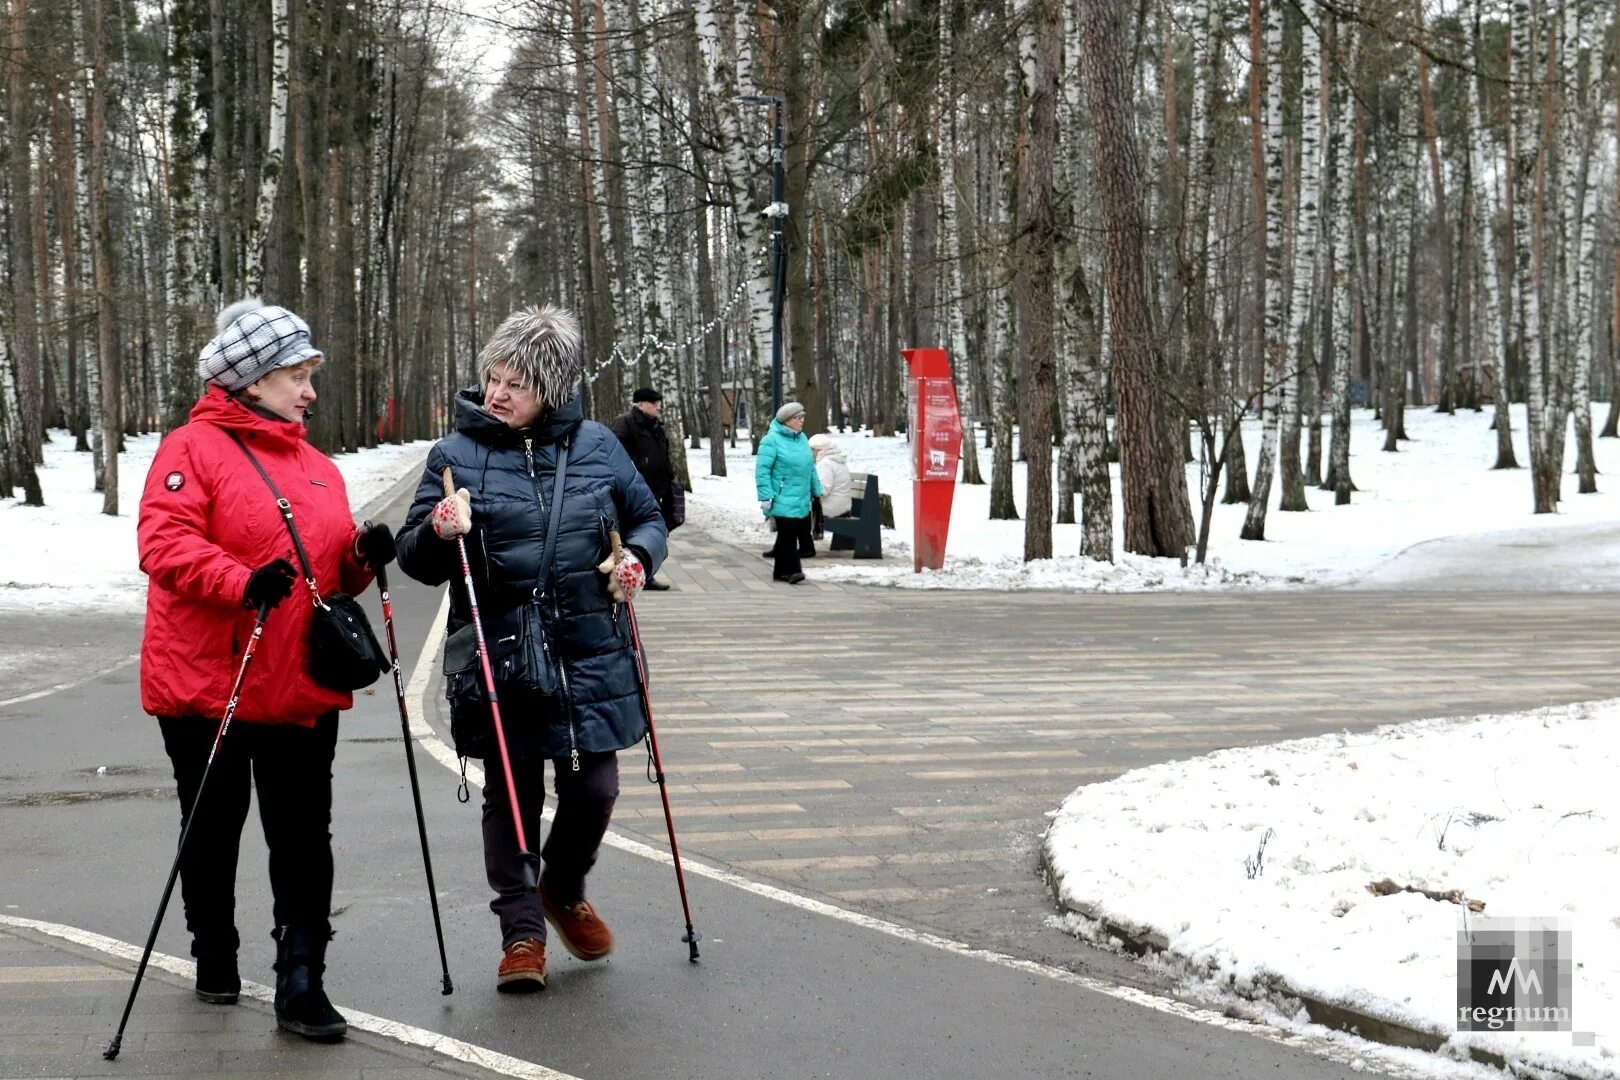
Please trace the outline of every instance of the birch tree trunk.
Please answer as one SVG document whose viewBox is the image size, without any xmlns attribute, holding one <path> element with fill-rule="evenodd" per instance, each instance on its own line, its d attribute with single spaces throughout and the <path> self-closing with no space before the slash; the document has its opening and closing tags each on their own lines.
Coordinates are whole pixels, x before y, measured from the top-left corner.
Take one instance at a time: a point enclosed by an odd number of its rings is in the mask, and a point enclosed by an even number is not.
<svg viewBox="0 0 1620 1080">
<path fill-rule="evenodd" d="M 1597 351 L 1596 324 L 1592 317 L 1594 280 L 1597 266 L 1596 247 L 1598 182 L 1595 147 L 1603 60 L 1600 36 L 1593 33 L 1594 21 L 1589 0 L 1572 0 L 1575 28 L 1568 38 L 1572 46 L 1566 53 L 1566 94 L 1573 90 L 1579 95 L 1565 107 L 1571 112 L 1571 141 L 1579 145 L 1565 167 L 1575 174 L 1570 207 L 1575 219 L 1568 242 L 1574 281 L 1569 316 L 1570 350 L 1573 364 L 1571 405 L 1576 439 L 1576 469 L 1581 494 L 1597 493 L 1591 410 L 1591 368 Z"/>
<path fill-rule="evenodd" d="M 1299 194 L 1296 204 L 1292 291 L 1286 347 L 1294 352 L 1284 374 L 1284 399 L 1290 403 L 1283 415 L 1280 460 L 1281 501 L 1280 511 L 1308 511 L 1300 462 L 1301 376 L 1312 362 L 1305 331 L 1313 299 L 1322 197 L 1321 76 L 1322 43 L 1316 29 L 1321 13 L 1314 0 L 1301 0 L 1302 27 L 1300 175 Z"/>
<path fill-rule="evenodd" d="M 1356 84 L 1361 54 L 1360 35 L 1355 24 L 1331 15 L 1335 50 L 1340 58 L 1348 58 L 1348 77 L 1329 77 L 1334 85 L 1329 98 L 1329 155 L 1328 180 L 1333 193 L 1331 200 L 1332 226 L 1326 278 L 1330 302 L 1324 304 L 1323 317 L 1331 323 L 1333 407 L 1329 467 L 1323 486 L 1335 492 L 1335 505 L 1349 505 L 1355 488 L 1349 466 L 1352 409 L 1350 376 L 1352 359 L 1355 277 L 1352 266 L 1351 235 L 1352 181 L 1349 139 L 1352 96 L 1349 89 Z"/>
<path fill-rule="evenodd" d="M 990 520 L 1017 520 L 1019 516 L 1012 484 L 1015 418 L 1020 413 L 1014 378 L 1018 331 L 1012 293 L 1017 276 L 1015 245 L 1001 242 L 992 281 L 994 292 L 992 321 L 993 361 L 992 382 L 994 443 L 989 512 Z M 1018 69 L 1016 64 L 1008 66 L 1006 91 L 1000 100 L 1003 107 L 1010 101 L 1014 115 L 1014 138 L 1001 138 L 1002 157 L 998 171 L 995 221 L 992 236 L 1011 237 L 1018 217 L 1018 158 L 1015 144 L 1022 138 L 1022 111 L 1018 107 Z"/>
<path fill-rule="evenodd" d="M 1544 244 L 1541 232 L 1545 205 L 1546 163 L 1540 126 L 1538 83 L 1545 72 L 1541 65 L 1536 24 L 1542 14 L 1534 0 L 1511 0 L 1511 21 L 1513 176 L 1514 188 L 1512 197 L 1515 265 L 1514 287 L 1520 359 L 1526 373 L 1528 392 L 1528 421 L 1534 513 L 1550 513 L 1556 510 L 1559 467 L 1547 465 L 1551 444 L 1546 435 L 1549 400 L 1542 325 L 1544 280 Z"/>
<path fill-rule="evenodd" d="M 13 321 L 10 363 L 15 375 L 6 408 L 11 412 L 11 461 L 14 480 L 24 488 L 24 504 L 35 506 L 45 505 L 35 465 L 43 442 L 38 308 L 35 287 L 34 246 L 28 241 L 33 218 L 32 137 L 31 95 L 23 72 L 28 57 L 27 20 L 28 0 L 10 0 L 10 53 L 7 71 L 8 166 L 10 185 L 9 223 L 10 227 L 9 261 Z"/>
<path fill-rule="evenodd" d="M 289 86 L 289 71 L 291 50 L 288 0 L 271 0 L 272 60 L 271 86 L 265 146 L 258 176 L 256 205 L 250 225 L 245 279 L 247 291 L 255 296 L 263 292 L 268 247 L 285 153 Z"/>
<path fill-rule="evenodd" d="M 944 272 L 946 341 L 951 361 L 963 432 L 961 451 L 961 483 L 983 485 L 975 436 L 975 412 L 970 378 L 971 364 L 965 328 L 961 236 L 962 199 L 957 184 L 958 126 L 959 103 L 953 80 L 957 64 L 952 22 L 958 9 L 952 0 L 939 0 L 939 58 L 937 66 L 938 134 L 940 173 L 940 229 L 945 258 Z"/>
<path fill-rule="evenodd" d="M 1518 468 L 1511 435 L 1511 414 L 1509 405 L 1507 348 L 1504 332 L 1502 296 L 1513 294 L 1513 260 L 1502 260 L 1496 229 L 1501 204 L 1496 177 L 1500 170 L 1492 162 L 1488 133 L 1482 121 L 1480 104 L 1485 73 L 1479 70 L 1474 78 L 1466 80 L 1468 117 L 1472 138 L 1473 171 L 1477 181 L 1477 200 L 1481 222 L 1480 249 L 1487 359 L 1485 367 L 1492 380 L 1497 455 L 1493 470 Z M 1472 16 L 1473 53 L 1477 59 L 1481 54 L 1481 10 L 1484 0 L 1474 0 Z M 1507 163 L 1512 166 L 1511 138 Z"/>
<path fill-rule="evenodd" d="M 1266 267 L 1264 285 L 1264 371 L 1261 388 L 1265 399 L 1262 441 L 1250 500 L 1241 535 L 1244 540 L 1264 540 L 1266 519 L 1282 421 L 1291 407 L 1289 395 L 1292 387 L 1287 379 L 1288 347 L 1284 332 L 1285 308 L 1283 253 L 1283 115 L 1282 82 L 1283 30 L 1281 0 L 1270 0 L 1265 13 L 1263 44 L 1256 29 L 1262 0 L 1251 0 L 1251 40 L 1256 49 L 1254 64 L 1263 61 L 1266 78 L 1266 107 L 1263 127 L 1266 165 L 1263 189 L 1257 193 L 1257 204 L 1264 204 Z"/>
<path fill-rule="evenodd" d="M 719 122 L 723 143 L 720 156 L 725 180 L 736 209 L 736 224 L 749 283 L 748 294 L 751 331 L 747 342 L 748 370 L 755 373 L 756 388 L 768 382 L 770 375 L 770 348 L 772 321 L 772 289 L 771 266 L 766 256 L 770 238 L 762 206 L 755 194 L 751 162 L 742 133 L 743 127 L 735 99 L 752 74 L 751 48 L 746 21 L 740 22 L 732 0 L 698 0 L 696 7 L 696 29 L 708 92 Z M 756 410 L 750 416 L 752 442 L 756 447 L 766 428 Z"/>
<path fill-rule="evenodd" d="M 103 455 L 103 514 L 118 515 L 118 458 L 122 429 L 122 383 L 115 330 L 113 250 L 110 219 L 107 202 L 105 137 L 106 116 L 107 44 L 105 38 L 107 23 L 107 0 L 88 0 L 84 8 L 87 38 L 92 56 L 89 77 L 89 155 L 92 244 L 91 249 L 98 311 L 99 389 Z"/>
</svg>

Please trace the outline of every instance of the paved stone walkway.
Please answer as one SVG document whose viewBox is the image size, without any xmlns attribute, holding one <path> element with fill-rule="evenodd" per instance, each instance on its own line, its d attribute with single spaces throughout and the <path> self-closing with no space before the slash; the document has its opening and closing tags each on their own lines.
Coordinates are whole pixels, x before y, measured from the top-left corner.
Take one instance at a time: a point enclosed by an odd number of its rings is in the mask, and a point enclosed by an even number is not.
<svg viewBox="0 0 1620 1080">
<path fill-rule="evenodd" d="M 1152 972 L 1083 945 L 1046 925 L 1053 908 L 1035 862 L 1045 818 L 1073 789 L 1140 766 L 1240 746 L 1437 715 L 1461 715 L 1620 695 L 1612 642 L 1620 638 L 1620 607 L 1603 594 L 1305 592 L 1123 595 L 915 591 L 809 581 L 796 587 L 773 583 L 759 544 L 737 545 L 684 528 L 660 577 L 676 589 L 643 597 L 637 608 L 651 658 L 654 704 L 684 853 L 882 918 L 988 948 L 1129 983 L 1160 985 Z M 277 1034 L 267 1006 L 250 1001 L 226 1011 L 197 1002 L 176 976 L 151 971 L 121 1061 L 107 1064 L 99 1056 L 118 1020 L 132 966 L 37 935 L 0 929 L 0 1078 L 123 1074 L 388 1076 L 483 1075 L 361 1034 L 336 1049 Z M 663 847 L 664 833 L 656 786 L 638 781 L 634 755 L 626 755 L 616 828 Z M 0 650 L 38 645 L 40 633 L 76 640 L 71 619 L 0 628 Z M 138 620 L 96 620 L 101 633 L 132 649 Z"/>
<path fill-rule="evenodd" d="M 653 694 L 682 850 L 877 916 L 989 948 L 1067 966 L 1096 966 L 1132 982 L 1146 976 L 1042 927 L 1052 908 L 1035 860 L 1046 817 L 1076 787 L 1146 765 L 1241 746 L 1443 715 L 1464 715 L 1620 695 L 1613 643 L 1620 635 L 1620 606 L 1605 596 L 1466 593 L 1273 592 L 1125 595 L 916 591 L 809 582 L 796 588 L 774 583 L 756 549 L 681 529 L 663 577 L 678 588 L 646 597 L 637 607 L 653 666 Z M 662 817 L 655 786 L 636 783 L 629 764 L 615 826 L 662 843 Z"/>
</svg>

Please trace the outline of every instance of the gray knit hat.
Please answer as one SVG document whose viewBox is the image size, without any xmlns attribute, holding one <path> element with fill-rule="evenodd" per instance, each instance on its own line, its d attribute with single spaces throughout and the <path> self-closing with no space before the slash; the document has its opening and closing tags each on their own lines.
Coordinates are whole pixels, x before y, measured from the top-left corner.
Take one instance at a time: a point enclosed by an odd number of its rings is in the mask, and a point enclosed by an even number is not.
<svg viewBox="0 0 1620 1080">
<path fill-rule="evenodd" d="M 794 417 L 805 414 L 805 408 L 800 402 L 787 402 L 778 409 L 774 418 L 779 422 L 785 424 Z"/>
<path fill-rule="evenodd" d="M 221 312 L 217 320 L 218 333 L 201 351 L 198 364 L 199 374 L 204 380 L 231 392 L 241 390 L 278 368 L 294 366 L 324 355 L 311 345 L 310 328 L 303 319 L 285 308 L 265 304 L 256 298 L 247 298 L 231 305 Z"/>
</svg>

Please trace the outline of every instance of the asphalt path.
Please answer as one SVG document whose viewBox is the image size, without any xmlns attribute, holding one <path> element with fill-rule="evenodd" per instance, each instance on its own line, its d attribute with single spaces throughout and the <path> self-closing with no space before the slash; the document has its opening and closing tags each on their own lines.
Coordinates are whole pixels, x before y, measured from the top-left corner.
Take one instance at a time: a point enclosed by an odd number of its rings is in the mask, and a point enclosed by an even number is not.
<svg viewBox="0 0 1620 1080">
<path fill-rule="evenodd" d="M 823 882 L 795 890 L 792 876 L 759 873 L 759 861 L 735 856 L 720 832 L 691 844 L 688 857 L 765 886 L 751 890 L 700 872 L 687 876 L 703 959 L 688 963 L 675 880 L 667 863 L 609 846 L 591 879 L 591 895 L 614 927 L 618 948 L 607 962 L 587 966 L 553 948 L 550 987 L 533 997 L 507 997 L 493 989 L 498 943 L 478 846 L 478 800 L 457 802 L 457 777 L 418 747 L 417 757 L 455 994 L 443 996 L 395 704 L 386 682 L 345 715 L 335 768 L 336 937 L 329 956 L 329 987 L 336 1002 L 581 1077 L 980 1077 L 1346 1076 L 1366 1069 L 1348 1056 L 1175 1004 L 1164 983 L 1047 927 L 1033 867 L 1014 858 L 1021 880 L 1006 883 L 1024 898 L 1013 934 L 986 927 L 1007 912 L 963 902 L 926 916 L 902 903 L 852 901 Z M 0 906 L 6 913 L 79 927 L 126 941 L 143 942 L 173 853 L 178 814 L 156 724 L 139 711 L 137 667 L 126 662 L 139 636 L 139 618 L 6 618 L 0 625 L 0 653 L 35 655 L 0 698 Z M 268 983 L 273 952 L 262 840 L 251 822 L 244 838 L 238 888 L 244 976 Z M 394 595 L 403 663 L 413 665 L 431 634 L 439 593 L 396 579 Z M 641 765 L 640 750 L 624 754 L 620 831 L 662 848 L 662 819 L 633 810 Z M 183 957 L 187 943 L 176 897 L 157 946 Z M 678 609 L 647 606 L 646 622 L 670 639 L 680 628 Z M 430 681 L 422 719 L 443 729 Z M 1163 616 L 1157 597 L 1133 608 L 1149 623 Z M 1244 730 L 1234 741 L 1268 741 L 1275 732 Z M 1156 753 L 1180 757 L 1194 747 L 1171 741 Z M 931 594 L 906 602 L 949 606 L 949 594 Z M 848 589 L 826 589 L 824 601 L 855 595 Z M 1324 602 L 1308 593 L 1294 601 L 1304 609 Z M 816 593 L 803 589 L 794 602 L 814 605 Z M 1039 596 L 1007 604 L 1050 605 Z M 844 604 L 881 608 L 882 598 Z M 398 502 L 379 516 L 397 522 Z"/>
</svg>

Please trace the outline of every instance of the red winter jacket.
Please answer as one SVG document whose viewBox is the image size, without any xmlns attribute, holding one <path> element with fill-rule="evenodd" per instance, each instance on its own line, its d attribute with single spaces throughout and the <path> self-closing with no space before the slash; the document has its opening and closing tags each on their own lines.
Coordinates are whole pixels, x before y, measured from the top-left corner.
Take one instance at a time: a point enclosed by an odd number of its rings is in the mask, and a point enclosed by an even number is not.
<svg viewBox="0 0 1620 1080">
<path fill-rule="evenodd" d="M 137 534 L 140 568 L 150 577 L 140 672 L 143 710 L 153 715 L 222 718 L 256 614 L 242 605 L 251 571 L 279 557 L 299 567 L 293 545 L 269 487 L 226 431 L 236 432 L 287 498 L 321 592 L 362 592 L 373 576 L 352 550 L 356 534 L 342 476 L 331 460 L 307 443 L 302 423 L 267 419 L 212 386 L 191 410 L 190 422 L 163 439 L 152 463 L 141 502 Z M 312 725 L 320 714 L 352 706 L 352 694 L 322 687 L 309 676 L 306 639 L 312 611 L 308 589 L 301 583 L 269 616 L 240 695 L 236 718 L 248 722 Z"/>
</svg>

